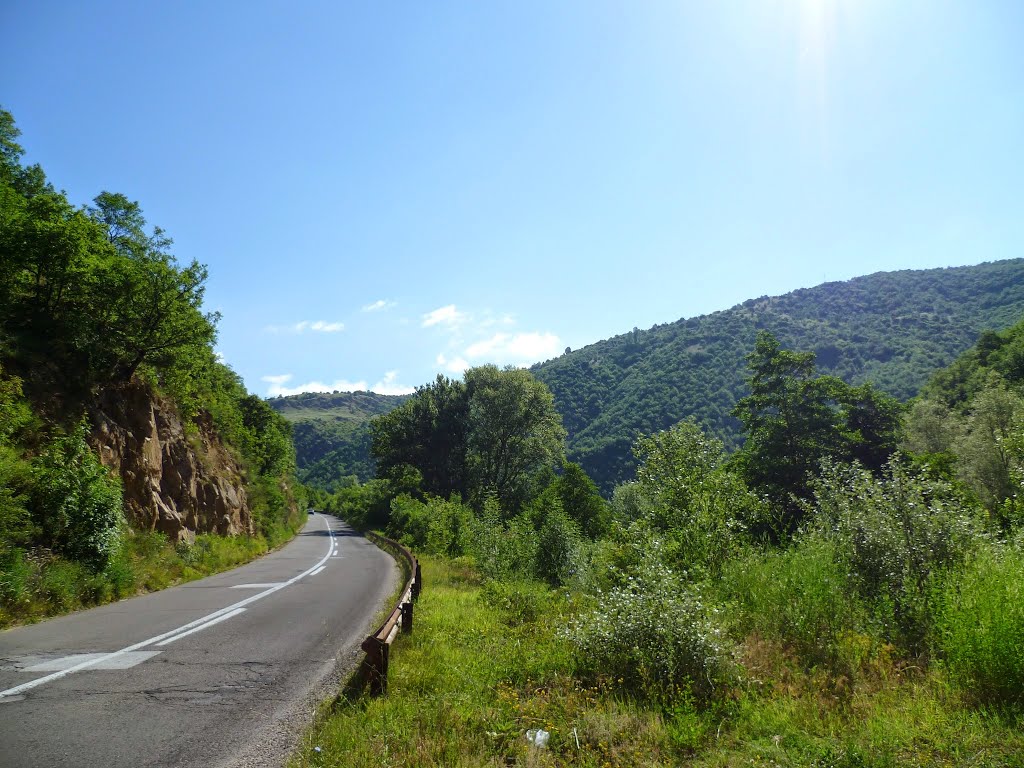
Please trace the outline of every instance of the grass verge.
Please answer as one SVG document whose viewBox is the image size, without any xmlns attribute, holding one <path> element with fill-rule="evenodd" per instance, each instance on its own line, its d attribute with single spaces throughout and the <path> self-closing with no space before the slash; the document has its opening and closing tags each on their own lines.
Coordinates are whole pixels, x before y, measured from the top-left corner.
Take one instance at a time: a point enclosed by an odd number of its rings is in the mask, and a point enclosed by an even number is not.
<svg viewBox="0 0 1024 768">
<path fill-rule="evenodd" d="M 212 534 L 198 535 L 193 544 L 171 544 L 164 535 L 154 532 L 128 531 L 119 550 L 102 571 L 94 572 L 81 563 L 66 559 L 44 550 L 28 551 L 13 548 L 0 555 L 0 629 L 31 622 L 194 580 L 244 564 L 289 541 L 305 523 L 306 514 L 291 516 L 287 526 L 279 526 L 272 537 L 274 547 L 264 535 L 223 537 Z"/>
<path fill-rule="evenodd" d="M 657 704 L 625 692 L 612 680 L 587 687 L 574 676 L 576 663 L 559 629 L 575 610 L 572 597 L 533 584 L 507 583 L 485 586 L 469 562 L 422 556 L 425 588 L 418 603 L 415 632 L 395 640 L 388 696 L 339 698 L 323 711 L 290 764 L 291 768 L 357 766 L 808 766 L 844 768 L 875 766 L 1024 766 L 1024 734 L 1018 714 L 969 706 L 936 672 L 920 672 L 879 657 L 866 667 L 854 688 L 844 689 L 842 681 L 795 663 L 791 650 L 751 636 L 741 643 L 741 681 L 708 708 L 697 709 L 687 697 Z M 546 750 L 529 746 L 525 732 L 539 727 L 551 732 Z"/>
</svg>

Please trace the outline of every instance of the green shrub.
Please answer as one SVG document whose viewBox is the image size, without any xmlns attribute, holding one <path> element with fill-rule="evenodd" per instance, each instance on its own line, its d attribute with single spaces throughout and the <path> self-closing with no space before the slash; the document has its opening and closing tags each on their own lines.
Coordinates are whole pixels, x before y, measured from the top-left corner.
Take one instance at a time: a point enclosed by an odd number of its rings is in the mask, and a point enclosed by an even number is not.
<svg viewBox="0 0 1024 768">
<path fill-rule="evenodd" d="M 409 547 L 416 548 L 422 548 L 426 546 L 430 519 L 430 511 L 427 504 L 418 500 L 407 494 L 400 494 L 391 500 L 390 511 L 390 520 L 386 530 L 387 534 Z"/>
<path fill-rule="evenodd" d="M 30 601 L 31 582 L 33 577 L 33 570 L 32 565 L 28 560 L 24 551 L 20 549 L 8 549 L 0 554 L 0 605 L 4 605 L 12 611 Z"/>
<path fill-rule="evenodd" d="M 584 562 L 583 555 L 582 536 L 577 526 L 562 510 L 560 505 L 556 502 L 547 509 L 537 535 L 536 573 L 539 577 L 555 587 L 564 585 L 581 576 Z"/>
<path fill-rule="evenodd" d="M 1024 552 L 1009 546 L 983 548 L 959 573 L 946 581 L 941 591 L 941 613 L 938 630 L 938 641 L 951 677 L 965 687 L 979 701 L 1001 704 L 1024 704 Z"/>
<path fill-rule="evenodd" d="M 451 500 L 432 498 L 428 501 L 429 515 L 426 538 L 426 548 L 428 552 L 456 557 L 467 553 L 469 549 L 473 525 L 473 511 L 462 504 L 458 496 L 454 496 Z"/>
<path fill-rule="evenodd" d="M 853 577 L 853 585 L 870 603 L 889 640 L 913 654 L 925 651 L 934 616 L 933 585 L 942 574 L 957 566 L 986 536 L 977 512 L 965 503 L 948 483 L 924 476 L 891 461 L 884 476 L 878 478 L 857 465 L 824 464 L 820 477 L 813 483 L 816 524 L 814 534 L 834 542 L 837 559 Z"/>
<path fill-rule="evenodd" d="M 500 611 L 506 624 L 513 627 L 538 621 L 552 606 L 552 593 L 548 587 L 538 582 L 520 580 L 508 581 L 492 580 L 487 581 L 481 590 L 480 597 L 484 604 Z"/>
<path fill-rule="evenodd" d="M 83 420 L 70 435 L 57 438 L 48 445 L 34 463 L 33 470 L 35 481 L 32 494 L 32 507 L 45 541 L 52 550 L 85 564 L 95 571 L 102 570 L 119 545 L 124 524 L 120 483 L 100 463 L 85 441 L 86 426 Z"/>
<path fill-rule="evenodd" d="M 598 595 L 599 607 L 570 623 L 566 634 L 578 651 L 579 671 L 585 676 L 610 679 L 625 690 L 659 699 L 671 699 L 686 691 L 699 700 L 708 700 L 730 676 L 729 648 L 719 624 L 719 612 L 706 604 L 699 587 L 687 584 L 653 557 L 640 575 L 629 578 L 624 585 Z"/>
<path fill-rule="evenodd" d="M 468 550 L 473 557 L 477 567 L 486 578 L 503 580 L 530 579 L 536 576 L 538 537 L 532 521 L 523 513 L 504 524 L 500 508 L 494 497 L 485 500 L 483 511 L 473 520 Z"/>
</svg>

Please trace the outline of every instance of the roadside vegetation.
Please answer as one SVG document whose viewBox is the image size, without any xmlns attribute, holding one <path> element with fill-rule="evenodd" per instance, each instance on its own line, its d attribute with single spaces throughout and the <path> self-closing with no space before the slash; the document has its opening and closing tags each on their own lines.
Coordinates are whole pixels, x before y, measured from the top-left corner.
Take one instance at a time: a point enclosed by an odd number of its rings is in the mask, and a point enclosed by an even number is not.
<svg viewBox="0 0 1024 768">
<path fill-rule="evenodd" d="M 25 166 L 13 116 L 0 108 L 0 627 L 99 603 L 238 563 L 277 544 L 300 524 L 289 425 L 261 399 L 248 394 L 237 375 L 217 360 L 214 348 L 218 315 L 202 311 L 206 268 L 198 263 L 180 264 L 171 252 L 172 241 L 158 226 L 148 230 L 140 205 L 117 193 L 101 192 L 88 207 L 76 208 L 49 182 L 39 165 Z M 125 516 L 122 482 L 100 463 L 93 443 L 96 414 L 130 388 L 145 390 L 148 399 L 158 399 L 180 415 L 188 439 L 200 444 L 199 435 L 216 433 L 237 465 L 251 504 L 254 537 L 225 542 L 206 536 L 177 549 L 159 541 L 155 534 L 133 530 Z"/>
<path fill-rule="evenodd" d="M 378 528 L 423 553 L 424 581 L 414 633 L 396 642 L 387 697 L 342 696 L 323 714 L 294 763 L 301 766 L 396 765 L 1016 766 L 1024 764 L 1021 729 L 1024 555 L 1019 495 L 1024 480 L 1023 325 L 989 335 L 907 409 L 868 385 L 853 387 L 815 370 L 813 355 L 787 350 L 765 332 L 748 358 L 750 392 L 733 410 L 747 433 L 743 447 L 732 453 L 690 420 L 636 441 L 637 481 L 619 486 L 606 502 L 580 467 L 564 460 L 549 394 L 523 370 L 473 369 L 461 383 L 440 379 L 373 424 L 378 479 L 321 496 L 318 502 L 359 525 Z M 529 733 L 539 728 L 551 734 L 544 748 L 530 745 Z M 492 475 L 498 456 L 507 470 Z"/>
</svg>

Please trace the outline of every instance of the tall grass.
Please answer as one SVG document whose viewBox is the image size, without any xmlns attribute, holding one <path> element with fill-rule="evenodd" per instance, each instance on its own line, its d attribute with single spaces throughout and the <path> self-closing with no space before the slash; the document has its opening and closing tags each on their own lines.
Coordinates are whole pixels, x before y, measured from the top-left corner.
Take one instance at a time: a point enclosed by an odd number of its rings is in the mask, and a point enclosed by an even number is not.
<svg viewBox="0 0 1024 768">
<path fill-rule="evenodd" d="M 1008 546 L 991 546 L 983 549 L 958 573 L 943 584 L 938 632 L 938 641 L 951 677 L 965 688 L 971 697 L 981 702 L 1003 705 L 1024 703 L 1024 552 Z"/>
</svg>

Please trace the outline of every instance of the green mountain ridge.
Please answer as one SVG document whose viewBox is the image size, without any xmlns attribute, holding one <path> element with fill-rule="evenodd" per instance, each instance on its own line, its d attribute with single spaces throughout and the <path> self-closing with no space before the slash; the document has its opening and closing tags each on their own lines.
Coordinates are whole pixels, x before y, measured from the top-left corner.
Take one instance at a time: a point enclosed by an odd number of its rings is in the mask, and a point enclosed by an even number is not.
<svg viewBox="0 0 1024 768">
<path fill-rule="evenodd" d="M 581 464 L 605 493 L 633 475 L 631 448 L 636 436 L 664 429 L 690 416 L 733 449 L 741 443 L 739 424 L 730 414 L 736 402 L 746 394 L 746 360 L 759 330 L 770 330 L 786 348 L 816 351 L 818 372 L 837 375 L 853 385 L 868 381 L 903 401 L 916 395 L 934 372 L 946 366 L 974 344 L 983 331 L 1005 329 L 1024 317 L 1024 258 L 963 267 L 885 272 L 798 290 L 780 296 L 751 299 L 726 310 L 633 331 L 600 341 L 531 367 L 533 374 L 550 388 L 568 433 L 569 459 Z M 397 407 L 405 398 L 365 393 L 306 394 L 269 400 L 272 407 L 294 423 L 298 465 L 305 481 L 324 488 L 345 474 L 367 479 L 374 473 L 369 453 L 368 419 Z"/>
<path fill-rule="evenodd" d="M 356 476 L 361 482 L 373 478 L 375 468 L 370 452 L 369 420 L 389 412 L 407 400 L 408 395 L 392 396 L 363 391 L 355 392 L 307 393 L 269 399 L 268 404 L 292 424 L 299 478 L 304 482 L 320 487 L 332 489 L 347 476 Z"/>
<path fill-rule="evenodd" d="M 583 466 L 605 492 L 632 475 L 634 464 L 630 451 L 636 436 L 664 429 L 689 416 L 733 449 L 739 445 L 739 424 L 730 414 L 737 400 L 746 394 L 746 360 L 759 330 L 771 330 L 785 347 L 816 351 L 819 372 L 836 375 L 853 384 L 869 381 L 902 401 L 915 395 L 935 370 L 944 367 L 975 342 L 982 330 L 1007 328 L 1024 315 L 1024 259 L 1015 259 L 964 267 L 884 272 L 795 291 L 781 296 L 751 299 L 730 309 L 616 336 L 532 367 L 533 374 L 551 389 L 567 430 L 569 457 Z"/>
</svg>

